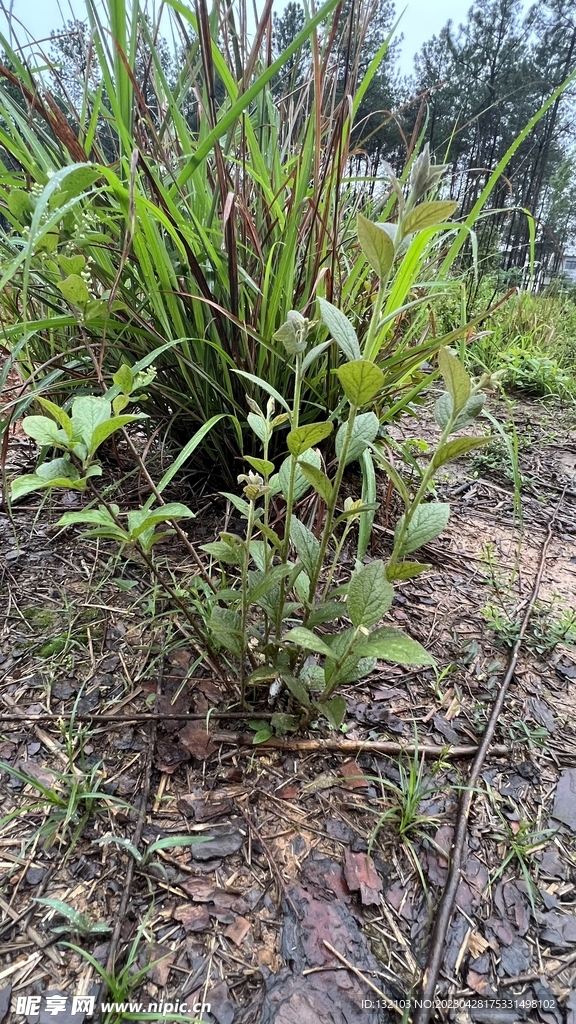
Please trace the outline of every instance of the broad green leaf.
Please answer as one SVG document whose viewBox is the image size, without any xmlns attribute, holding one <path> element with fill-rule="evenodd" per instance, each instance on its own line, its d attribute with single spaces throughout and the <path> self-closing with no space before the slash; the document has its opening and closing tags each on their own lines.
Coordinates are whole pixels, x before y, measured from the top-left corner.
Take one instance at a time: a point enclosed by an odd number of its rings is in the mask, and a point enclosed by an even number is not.
<svg viewBox="0 0 576 1024">
<path fill-rule="evenodd" d="M 417 549 L 437 537 L 446 527 L 450 513 L 450 507 L 449 503 L 429 502 L 418 506 L 412 517 L 400 551 L 401 556 Z M 399 537 L 406 517 L 402 516 L 396 525 L 395 538 Z"/>
<path fill-rule="evenodd" d="M 222 541 L 215 541 L 200 546 L 200 550 L 204 551 L 217 560 L 226 564 L 241 565 L 243 561 L 243 552 L 241 546 L 234 546 Z"/>
<path fill-rule="evenodd" d="M 61 478 L 68 480 L 74 483 L 80 480 L 78 471 L 74 465 L 66 458 L 57 458 L 50 462 L 46 462 L 37 468 L 36 475 L 43 480 L 50 481 Z"/>
<path fill-rule="evenodd" d="M 333 497 L 333 489 L 330 481 L 323 471 L 308 463 L 302 462 L 300 465 L 301 472 L 316 491 L 328 505 Z"/>
<path fill-rule="evenodd" d="M 64 255 L 58 255 L 58 261 L 59 265 L 64 274 L 68 275 L 79 275 L 86 265 L 86 260 L 84 256 L 79 255 L 68 257 Z"/>
<path fill-rule="evenodd" d="M 273 734 L 273 731 L 270 724 L 266 723 L 262 728 L 257 730 L 253 738 L 253 744 L 256 745 L 263 743 L 270 739 Z"/>
<path fill-rule="evenodd" d="M 34 474 L 24 475 L 15 479 L 11 484 L 11 497 L 14 502 L 29 493 L 53 487 L 59 487 L 69 489 L 84 490 L 86 486 L 86 480 L 80 478 L 76 469 L 67 460 L 61 458 L 42 464 Z"/>
<path fill-rule="evenodd" d="M 85 306 L 90 300 L 90 294 L 87 286 L 83 278 L 76 274 L 71 274 L 65 280 L 56 283 L 58 288 L 66 300 L 76 306 L 81 307 Z"/>
<path fill-rule="evenodd" d="M 403 665 L 416 666 L 435 665 L 434 659 L 422 646 L 419 642 L 415 641 L 400 630 L 393 627 L 381 627 L 373 632 L 356 648 L 362 655 L 376 657 L 381 660 L 388 661 Z"/>
<path fill-rule="evenodd" d="M 134 377 L 131 368 L 126 364 L 122 364 L 113 376 L 113 381 L 125 395 L 130 395 L 133 389 L 134 383 Z"/>
<path fill-rule="evenodd" d="M 346 712 L 346 702 L 342 696 L 336 696 L 327 701 L 317 703 L 316 706 L 321 713 L 326 717 L 333 729 L 339 730 L 343 722 Z"/>
<path fill-rule="evenodd" d="M 329 687 L 331 693 L 336 686 L 350 684 L 370 674 L 374 669 L 377 659 L 374 657 L 360 657 L 358 651 L 347 656 L 339 668 L 335 670 L 333 661 L 326 661 L 324 669 L 325 685 Z"/>
<path fill-rule="evenodd" d="M 282 542 L 278 534 L 263 522 L 258 522 L 258 529 L 268 541 L 270 541 L 276 550 L 280 550 L 282 547 Z"/>
<path fill-rule="evenodd" d="M 302 373 L 305 373 L 309 366 L 332 344 L 332 340 L 329 339 L 324 342 L 312 348 L 306 355 L 302 363 Z"/>
<path fill-rule="evenodd" d="M 320 545 L 318 540 L 312 533 L 296 516 L 292 516 L 290 524 L 290 539 L 304 568 L 309 577 L 315 574 L 316 567 L 320 552 Z"/>
<path fill-rule="evenodd" d="M 436 401 L 434 407 L 434 417 L 438 426 L 443 430 L 448 426 L 453 415 L 453 404 L 451 396 L 448 392 L 443 392 Z"/>
<path fill-rule="evenodd" d="M 296 466 L 293 493 L 293 497 L 294 501 L 298 501 L 310 489 L 310 484 L 304 475 L 301 469 L 302 462 L 305 462 L 320 469 L 321 465 L 321 458 L 317 451 L 313 449 L 307 449 L 300 457 Z M 288 497 L 290 474 L 292 462 L 290 455 L 281 465 L 278 474 L 271 478 L 270 483 L 273 495 L 280 490 L 286 500 Z"/>
<path fill-rule="evenodd" d="M 384 374 L 374 363 L 367 360 L 360 359 L 346 364 L 338 368 L 337 373 L 345 393 L 351 405 L 359 407 L 365 404 L 377 394 L 384 382 Z"/>
<path fill-rule="evenodd" d="M 241 619 L 240 615 L 231 609 L 213 606 L 207 624 L 210 631 L 216 643 L 237 656 L 240 656 L 242 648 Z"/>
<path fill-rule="evenodd" d="M 291 430 L 287 436 L 287 443 L 290 453 L 297 458 L 331 434 L 333 429 L 333 424 L 329 421 L 304 425 Z"/>
<path fill-rule="evenodd" d="M 274 472 L 274 464 L 268 460 L 249 456 L 244 456 L 245 461 L 249 463 L 256 471 L 265 477 L 270 476 L 270 474 Z"/>
<path fill-rule="evenodd" d="M 436 469 L 448 462 L 458 458 L 472 450 L 485 444 L 491 441 L 492 437 L 490 435 L 481 437 L 465 437 L 457 438 L 447 442 L 438 449 L 432 460 L 432 467 Z"/>
<path fill-rule="evenodd" d="M 386 278 L 393 264 L 395 251 L 393 242 L 389 234 L 381 225 L 373 223 L 362 215 L 358 213 L 357 222 L 357 229 L 358 237 L 363 253 L 371 266 L 382 281 Z"/>
<path fill-rule="evenodd" d="M 346 604 L 338 601 L 328 601 L 315 606 L 314 607 L 308 618 L 308 624 L 311 628 L 326 622 L 330 622 L 342 617 L 346 616 Z"/>
<path fill-rule="evenodd" d="M 399 562 L 386 567 L 386 574 L 389 581 L 404 580 L 416 577 L 425 571 L 431 568 L 431 564 L 415 562 Z"/>
<path fill-rule="evenodd" d="M 329 658 L 333 656 L 330 649 L 323 640 L 307 628 L 299 626 L 294 628 L 284 635 L 283 640 L 293 643 L 299 647 L 321 654 Z"/>
<path fill-rule="evenodd" d="M 322 321 L 329 331 L 331 336 L 336 343 L 347 360 L 351 361 L 361 359 L 361 352 L 357 336 L 353 326 L 348 319 L 339 309 L 323 298 L 318 298 L 318 302 Z"/>
<path fill-rule="evenodd" d="M 470 397 L 471 387 L 470 379 L 462 363 L 448 349 L 441 347 L 438 353 L 438 361 L 440 370 L 448 392 L 452 400 L 453 412 L 457 414 L 463 410 Z"/>
<path fill-rule="evenodd" d="M 123 415 L 112 417 L 105 422 L 100 423 L 93 431 L 91 441 L 88 446 L 91 456 L 104 441 L 114 433 L 128 424 L 144 418 L 149 418 L 144 414 L 123 414 Z"/>
<path fill-rule="evenodd" d="M 220 492 L 223 496 L 229 500 L 234 506 L 244 517 L 248 518 L 250 511 L 250 507 L 249 503 L 239 496 L 231 492 Z"/>
<path fill-rule="evenodd" d="M 23 190 L 12 188 L 5 196 L 9 210 L 20 224 L 25 223 L 27 218 L 26 215 L 32 212 L 33 204 L 32 198 L 29 193 Z"/>
<path fill-rule="evenodd" d="M 455 418 L 451 428 L 451 432 L 455 432 L 464 428 L 476 419 L 484 407 L 485 401 L 485 394 L 478 393 L 470 396 L 462 410 Z M 437 424 L 444 430 L 452 418 L 453 412 L 453 404 L 452 399 L 449 393 L 445 392 L 437 400 L 434 407 L 434 416 Z"/>
<path fill-rule="evenodd" d="M 356 416 L 346 458 L 346 465 L 360 458 L 368 445 L 374 441 L 377 435 L 379 427 L 378 418 L 374 412 L 370 411 Z M 336 456 L 340 461 L 346 433 L 347 424 L 343 423 L 338 429 L 335 440 Z"/>
<path fill-rule="evenodd" d="M 369 627 L 381 620 L 391 606 L 394 592 L 393 588 L 387 580 L 384 564 L 380 559 L 361 567 L 354 572 L 349 583 L 347 607 L 349 617 L 355 627 L 363 626 Z"/>
<path fill-rule="evenodd" d="M 414 207 L 401 222 L 401 231 L 403 236 L 430 227 L 443 224 L 450 219 L 456 210 L 457 203 L 450 200 L 442 200 L 440 201 L 429 201 L 423 202 Z"/>
<path fill-rule="evenodd" d="M 59 406 L 47 399 L 38 396 L 38 401 L 46 411 L 50 413 L 54 419 L 58 422 L 65 432 L 68 438 L 71 439 L 73 435 L 73 426 L 70 416 Z"/>
<path fill-rule="evenodd" d="M 69 445 L 69 438 L 65 430 L 62 430 L 53 419 L 43 416 L 29 416 L 23 420 L 22 425 L 24 432 L 42 446 L 53 446 L 66 449 Z"/>
<path fill-rule="evenodd" d="M 116 530 L 118 529 L 117 525 L 109 511 L 102 505 L 97 509 L 88 509 L 76 512 L 65 513 L 60 519 L 57 524 L 58 526 L 79 525 L 86 525 L 111 527 Z M 116 505 L 110 505 L 116 515 L 119 515 L 119 507 Z"/>
<path fill-rule="evenodd" d="M 484 407 L 486 396 L 481 393 L 471 395 L 461 412 L 457 416 L 452 426 L 452 431 L 457 431 L 465 427 L 476 419 Z"/>
<path fill-rule="evenodd" d="M 303 569 L 294 582 L 294 589 L 301 602 L 305 603 L 308 601 L 310 589 L 310 579 L 307 573 Z"/>
<path fill-rule="evenodd" d="M 111 414 L 111 404 L 107 399 L 93 396 L 77 397 L 73 402 L 71 412 L 75 435 L 79 436 L 89 450 L 91 445 L 94 432 L 98 426 L 110 420 Z"/>
<path fill-rule="evenodd" d="M 134 539 L 138 537 L 145 529 L 152 527 L 154 528 L 161 523 L 184 518 L 195 518 L 195 514 L 185 505 L 177 502 L 173 502 L 152 510 L 142 509 L 128 513 L 128 523 L 130 535 Z"/>
<path fill-rule="evenodd" d="M 263 418 L 252 412 L 247 414 L 247 420 L 250 426 L 260 441 L 264 444 L 266 440 L 269 428 L 266 422 Z"/>
<path fill-rule="evenodd" d="M 276 712 L 271 719 L 271 725 L 278 736 L 282 736 L 288 733 L 297 731 L 299 727 L 299 720 L 297 716 L 280 712 Z"/>
<path fill-rule="evenodd" d="M 290 692 L 303 707 L 310 707 L 310 700 L 307 688 L 303 681 L 299 678 L 295 677 L 289 673 L 282 673 L 282 679 Z"/>
<path fill-rule="evenodd" d="M 112 404 L 112 410 L 115 415 L 120 415 L 125 408 L 130 404 L 130 399 L 128 395 L 123 394 L 119 394 L 113 399 Z"/>
<path fill-rule="evenodd" d="M 264 572 L 266 561 L 266 555 L 269 548 L 265 541 L 257 539 L 252 539 L 250 542 L 250 555 L 255 564 L 260 572 Z"/>
<path fill-rule="evenodd" d="M 80 166 L 68 174 L 60 187 L 60 197 L 56 194 L 54 198 L 56 203 L 61 204 L 63 194 L 67 200 L 79 195 L 93 185 L 101 176 L 100 172 L 89 166 Z"/>
<path fill-rule="evenodd" d="M 266 573 L 260 573 L 260 579 L 251 586 L 248 595 L 249 601 L 256 603 L 272 589 L 280 583 L 280 581 L 290 573 L 290 566 L 286 565 L 277 565 L 268 570 Z M 251 574 L 251 582 L 253 578 L 255 574 Z"/>
</svg>

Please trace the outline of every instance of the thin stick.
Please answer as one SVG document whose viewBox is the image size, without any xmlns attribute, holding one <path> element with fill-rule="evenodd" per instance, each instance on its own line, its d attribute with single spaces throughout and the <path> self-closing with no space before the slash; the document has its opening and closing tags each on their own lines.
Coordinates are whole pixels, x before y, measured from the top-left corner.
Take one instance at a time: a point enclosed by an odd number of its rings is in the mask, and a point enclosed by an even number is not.
<svg viewBox="0 0 576 1024">
<path fill-rule="evenodd" d="M 471 769 L 466 788 L 462 792 L 458 812 L 452 847 L 448 877 L 436 916 L 426 964 L 419 988 L 413 1024 L 429 1024 L 438 977 L 445 953 L 445 943 L 457 891 L 460 881 L 460 870 L 470 811 L 475 787 L 486 758 L 505 700 L 509 685 L 514 675 L 521 644 L 537 599 L 545 565 L 547 550 L 551 540 L 553 516 L 548 526 L 547 534 L 542 546 L 537 573 L 528 604 L 522 621 L 517 639 L 510 654 L 505 675 Z"/>
<path fill-rule="evenodd" d="M 390 741 L 376 741 L 286 738 L 273 737 L 262 743 L 254 744 L 254 734 L 246 734 L 223 731 L 215 731 L 212 736 L 214 743 L 236 743 L 243 747 L 249 747 L 251 754 L 268 753 L 272 750 L 315 752 L 327 751 L 345 754 L 364 752 L 380 753 L 393 755 L 418 753 L 427 758 L 443 758 L 473 757 L 479 749 L 477 745 L 463 746 L 443 746 L 432 744 L 401 743 Z M 498 756 L 506 756 L 510 754 L 510 748 L 506 746 L 495 746 L 492 751 Z"/>
<path fill-rule="evenodd" d="M 392 1009 L 402 1017 L 404 1012 L 401 1008 L 364 975 L 359 969 L 352 964 L 326 940 L 323 940 L 323 943 L 330 952 L 339 960 L 386 1003 L 387 1006 Z"/>
</svg>

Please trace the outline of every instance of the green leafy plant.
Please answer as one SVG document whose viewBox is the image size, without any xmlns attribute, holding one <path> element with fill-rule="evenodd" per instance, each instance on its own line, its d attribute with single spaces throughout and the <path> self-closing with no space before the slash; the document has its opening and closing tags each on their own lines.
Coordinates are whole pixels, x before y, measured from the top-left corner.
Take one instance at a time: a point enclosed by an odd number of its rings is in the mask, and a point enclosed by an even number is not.
<svg viewBox="0 0 576 1024">
<path fill-rule="evenodd" d="M 44 898 L 36 897 L 35 902 L 54 910 L 57 914 L 66 919 L 67 925 L 51 926 L 51 930 L 54 934 L 61 935 L 72 933 L 84 938 L 106 936 L 112 932 L 111 926 L 103 922 L 93 923 L 90 919 L 89 915 L 76 910 L 68 904 L 58 898 Z"/>
<path fill-rule="evenodd" d="M 534 884 L 530 868 L 531 857 L 546 846 L 552 836 L 557 832 L 553 829 L 536 830 L 531 821 L 510 822 L 505 818 L 499 808 L 495 806 L 496 813 L 501 823 L 501 829 L 491 835 L 492 839 L 503 844 L 503 860 L 492 876 L 492 883 L 503 874 L 509 864 L 517 863 L 522 874 L 533 911 L 535 912 L 535 902 L 540 899 L 538 891 Z"/>
<path fill-rule="evenodd" d="M 136 400 L 135 392 L 148 385 L 154 379 L 155 370 L 134 374 L 128 365 L 123 364 L 113 377 L 118 393 L 113 399 L 88 395 L 73 399 L 70 414 L 48 399 L 38 396 L 37 401 L 49 415 L 28 415 L 23 422 L 23 429 L 44 451 L 55 449 L 63 451 L 64 455 L 48 462 L 41 461 L 34 474 L 19 477 L 11 483 L 11 500 L 17 500 L 30 492 L 57 487 L 85 491 L 89 478 L 102 475 L 102 467 L 95 459 L 97 451 L 105 441 L 128 424 L 146 418 L 144 414 L 122 414 L 122 410 L 131 402 Z"/>
<path fill-rule="evenodd" d="M 212 836 L 169 836 L 159 839 L 147 846 L 144 852 L 140 852 L 127 838 L 111 835 L 107 835 L 93 841 L 95 845 L 115 845 L 124 850 L 132 856 L 138 868 L 142 870 L 151 868 L 167 877 L 165 869 L 159 860 L 154 858 L 154 854 L 161 850 L 192 846 L 210 840 Z"/>
<path fill-rule="evenodd" d="M 378 807 L 364 806 L 362 809 L 379 817 L 371 833 L 368 848 L 369 856 L 383 827 L 387 826 L 397 835 L 405 846 L 420 878 L 424 891 L 427 889 L 423 871 L 415 846 L 416 840 L 425 838 L 428 843 L 433 843 L 428 830 L 439 823 L 439 817 L 421 811 L 421 804 L 436 792 L 438 787 L 433 778 L 427 776 L 424 758 L 419 755 L 417 737 L 412 758 L 400 757 L 397 765 L 399 778 L 397 783 L 382 777 L 372 777 L 372 781 L 379 783 L 384 792 L 383 800 L 390 805 L 382 812 Z"/>
<path fill-rule="evenodd" d="M 243 700 L 246 688 L 268 683 L 272 696 L 283 690 L 295 712 L 276 712 L 270 725 L 255 722 L 257 742 L 267 738 L 270 729 L 283 733 L 311 722 L 318 714 L 326 717 L 333 728 L 340 729 L 345 712 L 344 698 L 335 695 L 336 688 L 370 673 L 377 658 L 408 665 L 433 665 L 433 660 L 419 644 L 395 627 L 378 626 L 393 602 L 393 581 L 416 575 L 426 567 L 405 557 L 436 537 L 448 523 L 449 505 L 424 501 L 437 468 L 486 441 L 475 437 L 449 438 L 479 415 L 485 398 L 474 391 L 465 369 L 448 349 L 440 347 L 438 359 L 447 390 L 436 402 L 435 417 L 441 432 L 439 441 L 413 495 L 377 445 L 378 418 L 372 409 L 386 383 L 385 371 L 363 353 L 353 326 L 336 307 L 319 299 L 319 320 L 327 327 L 344 360 L 334 370 L 343 392 L 338 419 L 300 424 L 300 400 L 303 373 L 318 358 L 325 344 L 309 345 L 315 325 L 294 310 L 277 333 L 293 363 L 294 383 L 291 406 L 268 382 L 249 377 L 270 395 L 265 413 L 250 396 L 248 422 L 261 443 L 262 457 L 246 457 L 250 470 L 240 476 L 244 497 L 226 491 L 225 495 L 246 523 L 245 535 L 222 533 L 217 541 L 201 546 L 220 566 L 219 593 L 208 609 L 206 624 L 214 643 L 238 662 Z M 368 454 L 390 476 L 406 507 L 396 526 L 392 551 L 386 564 L 381 559 L 363 565 L 359 559 L 348 581 L 334 585 L 343 544 L 351 539 L 353 524 L 375 508 L 347 496 L 338 509 L 346 466 Z M 359 238 L 380 278 L 381 288 L 394 258 L 394 243 L 385 227 L 359 220 Z M 287 457 L 278 468 L 268 457 L 273 431 L 288 425 Z M 313 530 L 296 512 L 296 505 L 311 491 L 315 495 L 316 513 Z M 326 472 L 317 445 L 334 435 L 333 473 Z M 283 501 L 282 536 L 273 528 L 272 503 L 278 497 Z M 416 233 L 418 205 L 404 213 L 411 230 Z M 422 204 L 424 220 L 429 231 L 434 204 Z M 374 354 L 374 332 L 370 327 L 364 347 Z M 329 631 L 328 624 L 346 623 L 338 632 Z M 378 320 L 380 299 L 376 299 L 373 317 Z M 400 247 L 408 230 L 400 226 Z"/>
<path fill-rule="evenodd" d="M 168 954 L 154 960 L 147 959 L 146 963 L 141 966 L 147 927 L 150 911 L 140 925 L 126 953 L 122 967 L 113 966 L 109 971 L 89 952 L 70 942 L 62 943 L 89 963 L 102 980 L 105 992 L 108 997 L 108 1002 L 104 1004 L 106 1008 L 102 1016 L 104 1024 L 120 1024 L 127 1020 L 181 1021 L 188 1024 L 203 1024 L 199 1018 L 192 1018 L 187 1015 L 175 1013 L 149 1013 L 143 1014 L 134 1007 L 134 1011 L 126 1009 L 132 996 L 144 981 L 151 970 L 165 959 Z"/>
<path fill-rule="evenodd" d="M 101 788 L 104 780 L 97 764 L 84 773 L 71 767 L 70 772 L 59 772 L 54 769 L 44 769 L 50 781 L 44 781 L 1 760 L 0 769 L 29 786 L 37 794 L 32 801 L 27 799 L 23 806 L 11 811 L 0 820 L 0 827 L 16 820 L 24 821 L 36 812 L 44 814 L 44 820 L 35 831 L 34 835 L 40 838 L 47 849 L 56 843 L 61 846 L 66 842 L 67 849 L 64 859 L 66 864 L 91 816 L 102 815 L 112 806 L 130 808 L 126 801 L 103 792 Z"/>
</svg>

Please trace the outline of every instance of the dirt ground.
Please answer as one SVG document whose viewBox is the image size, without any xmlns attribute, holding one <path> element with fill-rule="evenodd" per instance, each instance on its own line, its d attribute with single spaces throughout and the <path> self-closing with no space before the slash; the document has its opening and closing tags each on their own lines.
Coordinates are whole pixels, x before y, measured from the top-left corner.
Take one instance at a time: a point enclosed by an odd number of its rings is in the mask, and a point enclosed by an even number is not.
<svg viewBox="0 0 576 1024">
<path fill-rule="evenodd" d="M 437 485 L 438 496 L 453 505 L 449 527 L 420 554 L 431 566 L 425 575 L 399 585 L 389 618 L 431 650 L 442 673 L 380 665 L 370 678 L 347 688 L 346 740 L 432 744 L 445 750 L 433 757 L 311 750 L 256 748 L 241 743 L 247 721 L 231 716 L 231 698 L 201 664 L 188 627 L 151 584 L 141 563 L 119 559 L 110 545 L 90 542 L 54 526 L 70 498 L 30 499 L 0 519 L 1 596 L 0 682 L 0 1021 L 83 1021 L 88 1010 L 73 997 L 102 995 L 102 971 L 108 971 L 108 1000 L 133 1001 L 132 1020 L 179 1001 L 181 1017 L 230 1024 L 348 1024 L 398 1021 L 426 962 L 432 923 L 446 880 L 457 803 L 467 778 L 469 759 L 451 757 L 450 747 L 477 745 L 502 680 L 515 630 L 530 596 L 549 522 L 552 530 L 537 607 L 473 802 L 460 885 L 445 947 L 434 1019 L 501 1024 L 517 1021 L 576 1022 L 576 653 L 560 634 L 576 599 L 576 414 L 551 405 L 517 403 L 514 412 L 520 442 L 523 522 L 519 524 L 509 470 L 501 451 L 483 461 L 462 460 Z M 383 484 L 371 558 L 386 554 L 395 520 L 394 499 Z M 171 542 L 158 551 L 165 572 L 184 589 L 196 571 L 187 553 Z M 191 540 L 213 539 L 223 507 L 206 495 L 188 532 Z M 25 437 L 12 437 L 4 470 L 19 473 L 33 464 L 34 450 Z M 396 439 L 431 437 L 427 416 L 395 429 Z M 417 790 L 416 812 L 401 821 L 398 795 Z M 171 846 L 169 837 L 209 837 L 208 842 Z M 268 712 L 265 697 L 253 717 Z"/>
</svg>

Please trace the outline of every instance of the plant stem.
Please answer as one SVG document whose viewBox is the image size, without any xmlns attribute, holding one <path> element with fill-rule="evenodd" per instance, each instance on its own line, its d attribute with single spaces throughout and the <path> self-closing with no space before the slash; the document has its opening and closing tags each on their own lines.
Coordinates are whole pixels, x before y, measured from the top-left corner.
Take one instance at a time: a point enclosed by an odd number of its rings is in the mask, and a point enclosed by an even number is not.
<svg viewBox="0 0 576 1024">
<path fill-rule="evenodd" d="M 241 695 L 241 707 L 244 707 L 246 683 L 246 665 L 247 639 L 246 635 L 249 605 L 248 568 L 250 561 L 250 546 L 254 525 L 255 506 L 254 499 L 250 501 L 246 535 L 242 576 L 242 596 L 241 619 L 241 648 L 240 671 Z"/>
<path fill-rule="evenodd" d="M 320 544 L 320 548 L 315 570 L 310 580 L 309 601 L 312 607 L 329 540 L 331 536 L 335 512 L 343 477 L 347 454 L 350 444 L 357 412 L 357 407 L 351 405 L 344 441 L 333 485 L 332 496 L 327 508 L 327 512 Z M 311 606 L 305 613 L 303 625 L 306 625 L 311 610 Z"/>
</svg>

